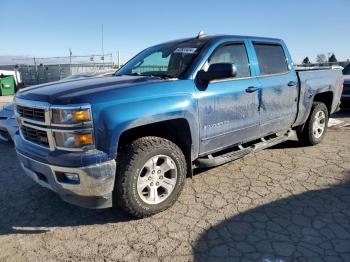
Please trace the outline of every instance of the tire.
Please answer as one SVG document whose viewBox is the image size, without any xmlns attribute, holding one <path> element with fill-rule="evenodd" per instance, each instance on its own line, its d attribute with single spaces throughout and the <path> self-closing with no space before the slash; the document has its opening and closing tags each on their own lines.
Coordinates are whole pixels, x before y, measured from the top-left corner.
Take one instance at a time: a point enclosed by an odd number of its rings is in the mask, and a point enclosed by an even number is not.
<svg viewBox="0 0 350 262">
<path fill-rule="evenodd" d="M 304 145 L 315 145 L 320 143 L 324 137 L 326 133 L 329 119 L 328 112 L 326 105 L 320 102 L 314 102 L 312 106 L 311 112 L 304 127 L 302 131 L 298 132 L 297 133 L 299 141 Z"/>
<path fill-rule="evenodd" d="M 132 215 L 139 218 L 144 218 L 163 211 L 172 206 L 178 198 L 183 188 L 186 176 L 186 162 L 185 157 L 180 148 L 175 144 L 168 140 L 158 137 L 149 136 L 137 139 L 123 147 L 118 154 L 117 161 L 117 170 L 115 188 L 113 193 L 114 203 L 121 208 Z"/>
</svg>

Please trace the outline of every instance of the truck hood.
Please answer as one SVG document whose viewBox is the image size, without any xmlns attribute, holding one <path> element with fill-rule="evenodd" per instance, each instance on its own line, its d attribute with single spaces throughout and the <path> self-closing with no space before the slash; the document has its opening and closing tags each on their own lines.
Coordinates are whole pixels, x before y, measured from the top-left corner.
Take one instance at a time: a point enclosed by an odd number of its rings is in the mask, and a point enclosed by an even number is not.
<svg viewBox="0 0 350 262">
<path fill-rule="evenodd" d="M 102 95 L 107 99 L 111 96 L 108 95 L 118 89 L 165 81 L 167 81 L 157 77 L 139 76 L 109 76 L 107 77 L 102 77 L 90 78 L 68 81 L 61 81 L 29 87 L 21 90 L 16 94 L 16 98 L 28 100 L 47 102 L 51 104 L 71 104 L 85 102 L 90 102 L 95 98 Z"/>
</svg>

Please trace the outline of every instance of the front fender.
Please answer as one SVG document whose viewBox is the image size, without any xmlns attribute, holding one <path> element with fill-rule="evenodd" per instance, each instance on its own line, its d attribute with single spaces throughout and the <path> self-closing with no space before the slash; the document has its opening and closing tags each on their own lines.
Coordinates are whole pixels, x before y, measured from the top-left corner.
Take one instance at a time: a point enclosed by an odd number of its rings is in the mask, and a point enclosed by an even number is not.
<svg viewBox="0 0 350 262">
<path fill-rule="evenodd" d="M 120 103 L 107 105 L 100 111 L 98 124 L 96 126 L 95 136 L 97 140 L 97 148 L 107 153 L 110 158 L 116 158 L 119 139 L 122 133 L 130 129 L 168 120 L 179 119 L 185 119 L 188 123 L 190 128 L 194 154 L 198 154 L 199 144 L 199 129 L 197 113 L 197 106 L 196 101 L 191 94 L 181 93 L 183 94 L 166 95 L 154 97 L 148 97 L 147 99 L 131 101 L 127 101 Z"/>
</svg>

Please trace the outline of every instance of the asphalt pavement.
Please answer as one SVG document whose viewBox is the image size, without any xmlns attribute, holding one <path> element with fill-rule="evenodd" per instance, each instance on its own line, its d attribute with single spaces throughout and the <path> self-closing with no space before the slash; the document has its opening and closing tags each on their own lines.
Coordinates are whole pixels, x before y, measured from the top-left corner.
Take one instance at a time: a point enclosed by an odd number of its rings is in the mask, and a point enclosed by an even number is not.
<svg viewBox="0 0 350 262">
<path fill-rule="evenodd" d="M 217 261 L 286 261 L 350 261 L 350 112 L 343 112 L 334 116 L 343 123 L 331 127 L 322 143 L 313 147 L 300 147 L 298 141 L 292 140 L 225 165 L 207 170 L 196 170 L 194 178 L 188 178 L 183 192 L 178 202 L 171 208 L 162 213 L 146 219 L 135 219 L 119 210 L 89 210 L 73 206 L 64 202 L 54 193 L 37 185 L 24 175 L 19 165 L 13 145 L 0 143 L 0 261 Z"/>
</svg>

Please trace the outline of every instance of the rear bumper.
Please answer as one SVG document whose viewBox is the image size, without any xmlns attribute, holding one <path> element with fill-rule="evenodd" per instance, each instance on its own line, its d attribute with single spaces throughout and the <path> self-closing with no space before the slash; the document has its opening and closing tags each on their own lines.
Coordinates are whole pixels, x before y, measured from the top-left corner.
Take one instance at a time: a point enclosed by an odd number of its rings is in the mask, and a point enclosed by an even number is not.
<svg viewBox="0 0 350 262">
<path fill-rule="evenodd" d="M 116 166 L 115 160 L 112 160 L 84 167 L 77 168 L 56 166 L 43 163 L 32 159 L 18 152 L 17 153 L 21 165 L 26 174 L 36 182 L 42 186 L 48 188 L 56 193 L 65 201 L 78 206 L 89 208 L 107 208 L 112 206 L 112 193 L 114 185 Z M 64 178 L 66 174 L 74 174 L 79 176 L 78 181 L 69 181 L 66 179 L 62 179 L 62 173 Z"/>
</svg>

